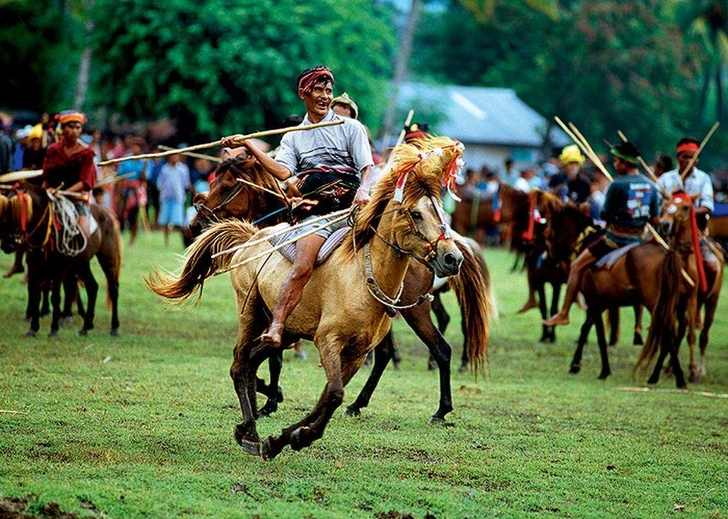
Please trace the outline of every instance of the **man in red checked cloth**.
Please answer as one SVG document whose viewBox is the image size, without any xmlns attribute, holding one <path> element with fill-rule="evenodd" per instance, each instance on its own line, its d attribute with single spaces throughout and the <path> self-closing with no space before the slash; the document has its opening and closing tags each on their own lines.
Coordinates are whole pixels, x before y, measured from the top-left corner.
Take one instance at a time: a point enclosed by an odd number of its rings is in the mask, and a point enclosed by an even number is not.
<svg viewBox="0 0 728 519">
<path fill-rule="evenodd" d="M 291 210 L 291 220 L 303 223 L 310 219 L 349 207 L 352 203 L 362 206 L 369 202 L 370 170 L 373 165 L 372 154 L 365 127 L 357 120 L 336 115 L 330 107 L 333 96 L 334 76 L 327 67 L 319 66 L 302 71 L 297 80 L 297 94 L 304 103 L 307 111 L 301 126 L 340 120 L 345 122 L 340 125 L 288 133 L 283 136 L 279 150 L 274 159 L 267 155 L 250 140 L 235 142 L 241 135 L 224 138 L 221 146 L 228 147 L 244 146 L 270 174 L 280 180 L 286 180 L 295 175 L 298 179 L 297 187 L 304 200 Z M 312 275 L 318 252 L 328 236 L 347 223 L 341 221 L 297 240 L 293 266 L 283 285 L 273 312 L 270 328 L 261 336 L 261 340 L 277 347 L 281 344 L 285 321 L 301 299 L 304 288 Z M 298 235 L 302 235 L 329 221 L 324 219 L 309 226 L 304 225 L 294 232 Z"/>
<path fill-rule="evenodd" d="M 93 150 L 80 140 L 81 133 L 86 120 L 85 115 L 72 109 L 59 113 L 59 122 L 61 127 L 62 137 L 60 141 L 52 144 L 48 147 L 43 164 L 43 173 L 41 177 L 44 188 L 61 188 L 68 192 L 79 193 L 78 197 L 69 198 L 74 204 L 78 213 L 78 226 L 88 239 L 90 232 L 90 193 L 96 183 L 97 177 Z"/>
</svg>

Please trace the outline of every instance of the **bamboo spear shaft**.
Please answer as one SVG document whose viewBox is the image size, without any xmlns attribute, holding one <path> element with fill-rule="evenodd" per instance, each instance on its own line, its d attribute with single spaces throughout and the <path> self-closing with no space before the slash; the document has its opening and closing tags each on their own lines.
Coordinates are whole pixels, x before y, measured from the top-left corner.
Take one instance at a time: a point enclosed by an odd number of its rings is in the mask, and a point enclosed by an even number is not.
<svg viewBox="0 0 728 519">
<path fill-rule="evenodd" d="M 262 252 L 235 264 L 231 265 L 226 268 L 216 272 L 212 275 L 219 275 L 225 273 L 270 254 L 281 249 L 286 246 L 295 242 L 304 237 L 311 235 L 328 226 L 348 218 L 348 214 L 337 217 L 337 218 L 316 227 L 300 235 L 294 237 L 276 245 Z"/>
<path fill-rule="evenodd" d="M 200 154 L 192 152 L 186 152 L 182 154 L 195 158 L 199 158 L 208 160 L 219 163 L 224 159 L 205 154 Z M 162 145 L 158 145 L 157 148 L 165 151 L 176 150 L 176 149 L 168 146 Z"/>
<path fill-rule="evenodd" d="M 692 169 L 696 162 L 699 155 L 720 124 L 719 122 L 716 122 L 711 128 L 704 138 L 695 154 L 693 156 L 685 169 L 684 173 L 681 175 L 681 179 L 684 183 L 687 176 Z"/>
<path fill-rule="evenodd" d="M 563 123 L 560 118 L 555 117 L 556 121 L 562 128 L 592 161 L 608 179 L 610 182 L 614 179 L 594 153 L 590 146 L 585 145 L 577 135 Z M 651 224 L 647 223 L 646 227 L 658 243 L 667 250 L 670 250 L 669 246 L 661 236 L 657 232 Z M 695 287 L 695 283 L 686 271 L 682 268 L 682 277 L 693 287 Z"/>
<path fill-rule="evenodd" d="M 182 154 L 203 149 L 207 149 L 221 145 L 222 139 L 208 143 L 196 145 L 185 148 L 171 150 L 158 153 L 153 153 L 119 158 L 105 161 L 98 164 L 100 166 L 105 166 L 129 160 L 134 160 L 150 158 L 159 158 L 176 154 Z M 345 122 L 341 119 L 339 120 L 307 125 L 289 127 L 278 129 L 261 131 L 245 135 L 241 135 L 234 139 L 235 144 L 250 139 L 282 134 L 292 131 L 305 131 L 324 127 L 340 125 Z"/>
<path fill-rule="evenodd" d="M 237 181 L 246 185 L 248 185 L 256 189 L 273 195 L 285 201 L 289 200 L 285 196 L 272 190 L 271 190 L 242 178 L 238 178 Z"/>
</svg>

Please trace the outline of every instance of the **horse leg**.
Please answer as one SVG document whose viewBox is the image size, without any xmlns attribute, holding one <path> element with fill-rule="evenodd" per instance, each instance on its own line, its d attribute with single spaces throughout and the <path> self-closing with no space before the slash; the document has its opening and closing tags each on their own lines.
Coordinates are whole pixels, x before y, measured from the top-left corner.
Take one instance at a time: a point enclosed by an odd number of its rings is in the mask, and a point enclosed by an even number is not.
<svg viewBox="0 0 728 519">
<path fill-rule="evenodd" d="M 40 328 L 39 317 L 40 319 L 39 312 L 41 300 L 41 281 L 35 271 L 37 269 L 28 261 L 28 274 L 29 276 L 27 288 L 28 296 L 28 303 L 26 313 L 30 322 L 30 326 L 25 335 L 29 337 L 35 337 Z"/>
<path fill-rule="evenodd" d="M 50 300 L 50 290 L 44 287 L 41 291 L 41 305 L 39 315 L 41 318 L 51 314 Z"/>
<path fill-rule="evenodd" d="M 51 287 L 50 292 L 50 299 L 52 311 L 51 326 L 49 337 L 57 338 L 60 325 L 61 307 L 61 279 L 53 279 L 50 284 Z"/>
<path fill-rule="evenodd" d="M 309 446 L 316 440 L 322 437 L 326 426 L 336 409 L 342 405 L 344 394 L 344 387 L 364 361 L 365 354 L 352 362 L 347 359 L 346 369 L 342 371 L 342 354 L 335 351 L 329 352 L 324 345 L 320 350 L 329 354 L 321 354 L 321 362 L 327 375 L 327 383 L 321 396 L 313 411 L 302 420 L 283 430 L 279 437 L 268 437 L 261 446 L 261 456 L 266 460 L 272 459 L 287 445 L 291 445 L 292 449 L 297 451 Z"/>
<path fill-rule="evenodd" d="M 547 319 L 551 316 L 546 314 L 548 310 L 547 305 L 545 294 L 545 283 L 541 281 L 537 281 L 535 284 L 535 288 L 538 298 L 539 309 L 543 320 Z M 538 342 L 544 343 L 549 342 L 551 337 L 550 332 L 550 327 L 542 324 L 542 334 Z"/>
<path fill-rule="evenodd" d="M 709 339 L 709 332 L 713 322 L 717 306 L 717 296 L 708 298 L 704 303 L 705 312 L 704 316 L 703 325 L 699 338 L 700 358 L 697 373 L 697 380 L 702 380 L 707 376 L 707 372 L 705 358 L 705 354 Z"/>
<path fill-rule="evenodd" d="M 461 364 L 458 369 L 458 373 L 466 373 L 469 367 L 469 355 L 468 357 L 469 348 L 467 336 L 466 324 L 465 320 L 466 318 L 465 314 L 461 311 L 461 328 L 463 336 L 463 349 L 461 359 Z"/>
<path fill-rule="evenodd" d="M 618 306 L 614 305 L 608 308 L 607 312 L 610 325 L 610 336 L 608 346 L 616 346 L 618 342 L 620 333 L 620 310 Z"/>
<path fill-rule="evenodd" d="M 359 416 L 361 409 L 368 406 L 370 399 L 378 384 L 380 379 L 393 355 L 393 342 L 391 329 L 374 350 L 374 363 L 367 381 L 354 402 L 345 409 L 345 414 L 351 416 Z"/>
<path fill-rule="evenodd" d="M 579 373 L 581 368 L 581 361 L 584 347 L 588 339 L 589 332 L 593 323 L 592 312 L 588 312 L 584 323 L 581 328 L 576 350 L 573 357 L 569 372 L 573 374 Z"/>
<path fill-rule="evenodd" d="M 633 341 L 633 345 L 644 345 L 643 334 L 643 320 L 644 306 L 638 303 L 634 304 L 635 325 Z"/>
<path fill-rule="evenodd" d="M 453 410 L 450 374 L 452 348 L 434 324 L 427 309 L 422 307 L 413 307 L 402 312 L 403 316 L 412 329 L 428 348 L 438 367 L 440 388 L 440 395 L 438 408 L 429 420 L 429 424 L 445 422 L 445 416 Z"/>
<path fill-rule="evenodd" d="M 696 324 L 699 319 L 698 306 L 698 297 L 697 293 L 688 301 L 688 311 L 686 316 L 683 312 L 681 320 L 687 325 L 687 337 L 689 352 L 689 380 L 695 383 L 698 379 L 697 366 L 695 362 Z M 682 339 L 682 335 L 678 335 L 678 339 L 674 347 L 676 356 L 679 351 L 679 347 Z"/>
<path fill-rule="evenodd" d="M 563 283 L 559 282 L 552 282 L 552 290 L 553 290 L 551 307 L 550 312 L 550 316 L 555 315 L 559 310 L 559 305 L 560 295 Z M 549 339 L 552 344 L 556 342 L 555 326 L 551 326 L 549 332 Z"/>
<path fill-rule="evenodd" d="M 111 308 L 111 317 L 110 336 L 118 336 L 118 330 L 120 325 L 118 315 L 119 282 L 120 256 L 118 251 L 110 251 L 97 254 L 97 258 L 106 279 L 107 295 Z M 91 312 L 94 307 L 89 299 L 87 303 L 88 311 Z M 120 247 L 120 241 L 115 244 Z M 79 305 L 81 305 L 80 298 L 79 299 Z M 78 312 L 81 313 L 81 307 Z"/>
<path fill-rule="evenodd" d="M 84 264 L 79 266 L 78 275 L 85 287 L 87 296 L 87 309 L 82 328 L 79 330 L 78 335 L 82 336 L 86 336 L 89 330 L 94 329 L 95 306 L 97 298 L 99 286 L 91 270 L 90 262 L 85 262 Z M 70 273 L 69 276 L 74 277 Z"/>
<path fill-rule="evenodd" d="M 63 325 L 70 324 L 73 319 L 73 303 L 78 294 L 78 285 L 76 277 L 70 274 L 64 278 L 63 284 L 64 300 L 63 309 L 61 315 L 61 324 Z"/>
<path fill-rule="evenodd" d="M 433 299 L 431 303 L 431 308 L 435 315 L 438 325 L 438 329 L 442 335 L 444 335 L 451 319 L 444 306 L 441 300 L 439 289 L 433 293 Z M 437 364 L 432 354 L 431 354 L 428 361 L 428 370 L 433 370 L 437 368 Z M 463 358 L 467 359 L 467 355 Z M 467 366 L 467 361 L 465 365 Z"/>
<path fill-rule="evenodd" d="M 283 348 L 276 348 L 270 355 L 268 359 L 270 384 L 266 385 L 262 379 L 257 379 L 256 387 L 257 391 L 268 397 L 266 404 L 258 410 L 258 416 L 268 416 L 277 411 L 278 403 L 283 402 L 283 395 L 282 388 L 278 385 L 283 363 Z"/>
<path fill-rule="evenodd" d="M 593 319 L 596 331 L 602 366 L 601 371 L 598 377 L 599 380 L 605 380 L 611 373 L 608 357 L 608 348 L 605 334 L 605 330 L 601 311 L 595 311 L 594 314 Z"/>
<path fill-rule="evenodd" d="M 255 423 L 257 418 L 255 409 L 256 405 L 255 394 L 255 370 L 251 365 L 251 345 L 239 342 L 236 346 L 233 363 L 230 369 L 230 373 L 241 408 L 242 420 L 235 428 L 235 440 L 248 454 L 260 455 L 260 440 Z"/>
</svg>

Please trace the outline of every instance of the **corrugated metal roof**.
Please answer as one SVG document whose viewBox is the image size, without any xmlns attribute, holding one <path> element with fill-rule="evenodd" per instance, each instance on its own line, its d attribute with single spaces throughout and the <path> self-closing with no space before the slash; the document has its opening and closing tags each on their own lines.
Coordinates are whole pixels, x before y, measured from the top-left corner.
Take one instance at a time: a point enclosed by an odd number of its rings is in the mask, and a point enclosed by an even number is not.
<svg viewBox="0 0 728 519">
<path fill-rule="evenodd" d="M 548 126 L 548 121 L 520 99 L 511 88 L 471 87 L 448 85 L 432 85 L 408 82 L 401 85 L 398 97 L 398 104 L 401 109 L 407 110 L 411 108 L 415 110 L 414 121 L 429 122 L 431 132 L 440 135 L 445 135 L 463 142 L 493 145 L 536 147 L 542 146 L 544 134 Z M 563 146 L 571 143 L 570 139 L 557 127 L 552 127 L 551 134 L 552 143 L 557 146 Z"/>
</svg>

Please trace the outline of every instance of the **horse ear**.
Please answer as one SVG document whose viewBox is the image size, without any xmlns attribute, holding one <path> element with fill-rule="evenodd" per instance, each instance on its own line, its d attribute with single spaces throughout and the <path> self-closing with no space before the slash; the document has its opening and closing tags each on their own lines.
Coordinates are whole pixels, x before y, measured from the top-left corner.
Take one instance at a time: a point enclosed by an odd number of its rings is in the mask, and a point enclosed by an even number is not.
<svg viewBox="0 0 728 519">
<path fill-rule="evenodd" d="M 198 193 L 194 196 L 193 200 L 193 204 L 197 204 L 202 203 L 207 200 L 207 195 L 203 193 Z"/>
</svg>

